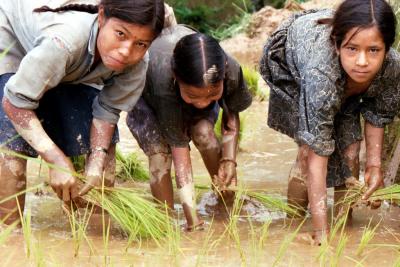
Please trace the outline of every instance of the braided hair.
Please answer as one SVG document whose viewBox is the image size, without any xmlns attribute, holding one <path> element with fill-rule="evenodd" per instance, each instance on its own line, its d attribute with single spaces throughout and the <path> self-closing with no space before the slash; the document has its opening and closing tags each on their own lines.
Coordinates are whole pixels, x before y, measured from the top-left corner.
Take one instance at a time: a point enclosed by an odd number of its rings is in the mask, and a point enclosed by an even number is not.
<svg viewBox="0 0 400 267">
<path fill-rule="evenodd" d="M 164 22 L 164 0 L 101 0 L 100 5 L 82 4 L 70 4 L 56 8 L 52 8 L 45 6 L 40 7 L 33 10 L 35 12 L 60 12 L 75 11 L 86 12 L 92 14 L 98 14 L 99 6 L 103 6 L 105 17 L 108 18 L 114 17 L 129 23 L 137 24 L 145 26 L 151 26 L 157 37 L 161 33 Z"/>
</svg>

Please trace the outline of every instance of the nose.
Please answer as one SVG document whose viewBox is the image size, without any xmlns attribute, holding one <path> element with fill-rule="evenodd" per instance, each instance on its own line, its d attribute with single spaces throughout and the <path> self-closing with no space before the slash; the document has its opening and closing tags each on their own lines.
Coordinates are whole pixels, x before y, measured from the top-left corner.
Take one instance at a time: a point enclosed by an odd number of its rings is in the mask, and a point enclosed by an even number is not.
<svg viewBox="0 0 400 267">
<path fill-rule="evenodd" d="M 356 63 L 359 66 L 367 66 L 368 64 L 368 60 L 365 52 L 361 52 L 361 54 L 360 52 L 357 58 Z"/>
<path fill-rule="evenodd" d="M 129 48 L 123 46 L 119 48 L 118 51 L 119 54 L 124 57 L 128 57 L 130 52 L 129 53 Z"/>
</svg>

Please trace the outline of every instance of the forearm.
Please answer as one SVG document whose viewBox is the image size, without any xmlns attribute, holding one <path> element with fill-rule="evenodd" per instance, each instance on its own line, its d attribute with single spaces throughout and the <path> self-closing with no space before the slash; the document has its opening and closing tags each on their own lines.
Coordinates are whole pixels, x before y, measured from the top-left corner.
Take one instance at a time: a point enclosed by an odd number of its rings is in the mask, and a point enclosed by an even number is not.
<svg viewBox="0 0 400 267">
<path fill-rule="evenodd" d="M 314 230 L 318 231 L 322 231 L 326 230 L 328 226 L 327 219 L 327 196 L 326 181 L 327 169 L 328 157 L 318 155 L 311 149 L 309 149 L 308 156 L 308 178 L 307 176 L 308 195 L 311 211 Z"/>
<path fill-rule="evenodd" d="M 382 151 L 384 136 L 384 128 L 378 128 L 367 122 L 365 122 L 365 129 L 366 151 L 366 168 L 374 167 L 381 168 L 382 162 Z"/>
<path fill-rule="evenodd" d="M 174 166 L 176 178 L 177 187 L 180 188 L 184 187 L 187 184 L 193 183 L 192 170 L 190 155 L 190 152 L 188 147 L 172 147 L 171 151 L 172 153 L 172 158 Z"/>
<path fill-rule="evenodd" d="M 221 129 L 222 133 L 222 159 L 229 159 L 236 160 L 236 155 L 238 143 L 240 126 L 240 121 L 238 113 L 230 113 L 225 111 L 223 112 Z"/>
<path fill-rule="evenodd" d="M 92 122 L 90 134 L 90 144 L 91 150 L 89 158 L 89 165 L 86 171 L 87 175 L 99 175 L 98 173 L 103 171 L 106 157 L 109 148 L 111 143 L 112 137 L 115 131 L 115 124 L 114 124 L 94 118 Z"/>
<path fill-rule="evenodd" d="M 16 107 L 5 97 L 4 97 L 2 102 L 3 108 L 13 125 L 16 130 L 20 135 L 23 138 L 30 144 L 45 161 L 52 163 L 55 157 L 63 157 L 64 154 L 56 145 L 50 138 L 44 130 L 35 112 L 31 110 L 23 109 Z"/>
</svg>

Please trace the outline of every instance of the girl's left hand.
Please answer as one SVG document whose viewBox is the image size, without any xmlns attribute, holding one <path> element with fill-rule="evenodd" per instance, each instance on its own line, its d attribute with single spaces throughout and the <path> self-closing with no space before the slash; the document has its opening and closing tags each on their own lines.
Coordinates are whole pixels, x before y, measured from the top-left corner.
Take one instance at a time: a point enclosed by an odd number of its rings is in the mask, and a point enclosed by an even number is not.
<svg viewBox="0 0 400 267">
<path fill-rule="evenodd" d="M 219 182 L 218 180 L 218 185 L 220 190 L 224 190 L 232 184 L 235 186 L 237 185 L 237 181 L 236 164 L 234 161 L 222 161 L 219 166 L 218 174 Z"/>
<path fill-rule="evenodd" d="M 363 194 L 362 200 L 366 200 L 378 189 L 384 186 L 383 178 L 383 174 L 381 169 L 382 168 L 374 166 L 370 166 L 372 167 L 367 167 L 365 173 L 365 183 L 368 187 L 367 191 Z M 381 201 L 373 201 L 371 204 L 371 208 L 377 208 L 381 205 Z"/>
</svg>

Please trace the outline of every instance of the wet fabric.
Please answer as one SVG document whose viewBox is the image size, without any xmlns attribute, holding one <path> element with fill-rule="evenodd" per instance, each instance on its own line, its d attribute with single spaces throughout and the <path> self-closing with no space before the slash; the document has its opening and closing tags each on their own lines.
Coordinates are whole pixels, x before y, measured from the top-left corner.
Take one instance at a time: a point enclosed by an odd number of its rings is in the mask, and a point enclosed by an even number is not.
<svg viewBox="0 0 400 267">
<path fill-rule="evenodd" d="M 271 89 L 269 104 L 268 123 L 270 127 L 283 133 L 295 139 L 298 144 L 307 144 L 313 151 L 322 156 L 330 156 L 328 166 L 328 186 L 342 185 L 351 172 L 344 162 L 343 151 L 347 146 L 362 139 L 362 133 L 360 123 L 360 113 L 367 122 L 377 127 L 382 127 L 391 122 L 399 110 L 400 94 L 400 55 L 393 49 L 389 50 L 382 68 L 368 89 L 364 94 L 346 99 L 344 91 L 346 80 L 346 74 L 342 68 L 334 47 L 330 40 L 330 26 L 317 24 L 318 19 L 333 17 L 333 10 L 311 10 L 295 15 L 281 25 L 271 36 L 266 43 L 260 65 L 260 73 Z"/>
<path fill-rule="evenodd" d="M 164 29 L 162 35 L 153 42 L 149 50 L 150 58 L 149 66 L 146 79 L 146 85 L 142 96 L 156 117 L 162 133 L 168 145 L 176 147 L 187 147 L 190 141 L 190 138 L 187 132 L 190 127 L 186 118 L 205 117 L 210 117 L 209 112 L 213 112 L 214 105 L 202 110 L 197 109 L 192 106 L 185 103 L 181 98 L 178 85 L 175 81 L 171 68 L 171 61 L 173 50 L 177 42 L 184 36 L 194 33 L 194 31 L 182 25 L 176 25 L 176 26 Z M 224 89 L 222 98 L 218 101 L 218 105 L 228 112 L 241 112 L 251 104 L 252 98 L 244 80 L 241 68 L 239 64 L 227 55 L 226 74 L 224 80 Z"/>
<path fill-rule="evenodd" d="M 148 54 L 136 65 L 127 68 L 123 71 L 117 72 L 107 69 L 102 62 L 93 66 L 95 56 L 98 28 L 97 14 L 92 14 L 74 11 L 57 13 L 53 12 L 35 13 L 32 9 L 46 5 L 57 7 L 67 4 L 67 0 L 36 0 L 16 0 L 12 1 L 0 1 L 0 52 L 8 51 L 1 59 L 0 74 L 9 73 L 16 73 L 5 86 L 5 95 L 15 107 L 33 110 L 37 108 L 40 100 L 44 93 L 62 83 L 87 84 L 102 90 L 93 101 L 93 114 L 96 118 L 117 124 L 121 110 L 127 111 L 131 110 L 141 94 L 145 83 L 145 75 L 148 63 Z"/>
<path fill-rule="evenodd" d="M 41 122 L 44 129 L 49 136 L 60 149 L 68 156 L 76 156 L 90 153 L 90 130 L 93 117 L 91 111 L 91 104 L 100 91 L 87 85 L 82 85 L 63 84 L 45 93 L 43 97 L 40 101 L 40 107 L 34 111 Z M 0 104 L 0 144 L 4 145 L 14 151 L 33 157 L 37 157 L 37 153 L 17 132 Z M 2 98 L 4 87 L 8 80 L 13 74 L 4 74 L 0 76 L 0 98 Z M 120 140 L 117 127 L 111 142 L 115 144 Z"/>
</svg>

